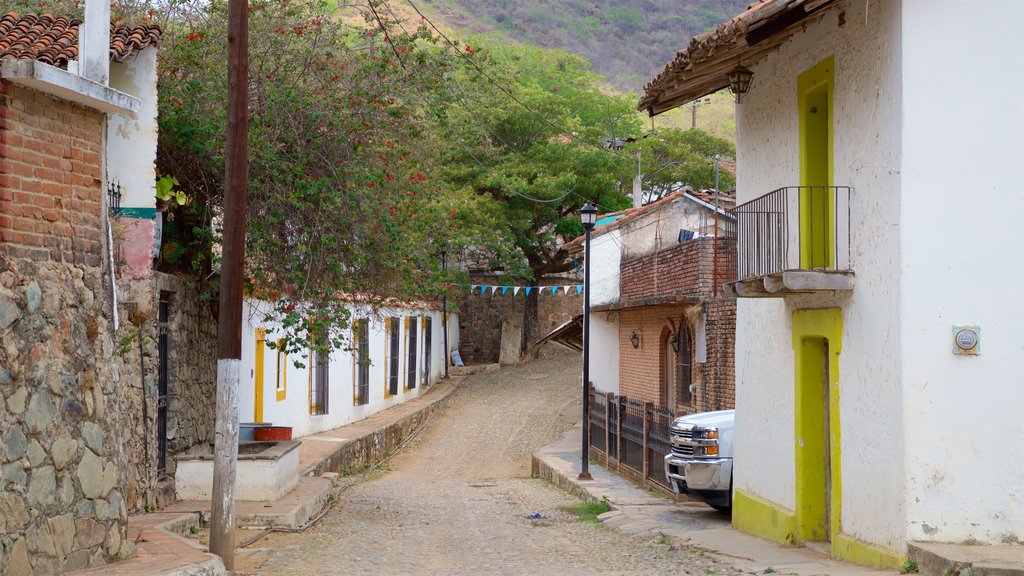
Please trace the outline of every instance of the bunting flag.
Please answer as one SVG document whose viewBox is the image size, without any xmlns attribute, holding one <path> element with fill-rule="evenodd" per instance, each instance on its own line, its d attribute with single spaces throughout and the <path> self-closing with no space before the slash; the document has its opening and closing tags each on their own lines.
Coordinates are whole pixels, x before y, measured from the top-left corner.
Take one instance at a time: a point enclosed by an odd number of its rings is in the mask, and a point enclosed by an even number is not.
<svg viewBox="0 0 1024 576">
<path fill-rule="evenodd" d="M 498 295 L 500 288 L 500 296 L 504 296 L 511 290 L 513 297 L 517 296 L 521 292 L 528 296 L 534 289 L 538 289 L 538 294 L 542 295 L 550 289 L 549 295 L 554 296 L 558 295 L 560 288 L 562 294 L 568 295 L 574 290 L 577 296 L 581 295 L 583 291 L 583 284 L 575 284 L 573 285 L 549 286 L 508 286 L 486 285 L 470 285 L 470 294 L 475 293 L 479 287 L 481 296 L 487 295 L 490 290 L 492 296 Z M 457 288 L 457 285 L 451 285 L 452 288 Z"/>
</svg>

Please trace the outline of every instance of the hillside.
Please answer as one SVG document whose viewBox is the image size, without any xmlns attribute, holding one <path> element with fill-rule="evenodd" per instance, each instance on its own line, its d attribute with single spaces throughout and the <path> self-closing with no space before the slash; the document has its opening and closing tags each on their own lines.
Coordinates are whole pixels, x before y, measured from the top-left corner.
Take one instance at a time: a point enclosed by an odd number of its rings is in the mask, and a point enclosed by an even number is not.
<svg viewBox="0 0 1024 576">
<path fill-rule="evenodd" d="M 424 0 L 423 6 L 454 29 L 476 33 L 498 33 L 514 41 L 567 50 L 586 57 L 592 64 L 594 70 L 606 76 L 611 84 L 620 90 L 641 92 L 644 84 L 658 73 L 679 49 L 687 45 L 691 37 L 709 29 L 743 10 L 750 0 L 578 0 L 574 1 L 518 0 Z"/>
</svg>

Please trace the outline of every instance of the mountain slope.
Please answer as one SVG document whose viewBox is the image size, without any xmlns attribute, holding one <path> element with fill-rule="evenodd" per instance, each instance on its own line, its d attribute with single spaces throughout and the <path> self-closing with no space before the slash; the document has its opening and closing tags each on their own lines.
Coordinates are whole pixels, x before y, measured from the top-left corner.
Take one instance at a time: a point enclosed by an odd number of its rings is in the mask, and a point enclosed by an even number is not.
<svg viewBox="0 0 1024 576">
<path fill-rule="evenodd" d="M 691 37 L 715 26 L 743 10 L 750 0 L 579 0 L 575 1 L 515 0 L 425 0 L 422 5 L 454 29 L 478 33 L 497 33 L 513 41 L 566 50 L 587 57 L 594 70 L 606 76 L 611 84 L 620 90 L 641 92 L 644 84 L 658 73 L 677 51 L 688 44 Z"/>
</svg>

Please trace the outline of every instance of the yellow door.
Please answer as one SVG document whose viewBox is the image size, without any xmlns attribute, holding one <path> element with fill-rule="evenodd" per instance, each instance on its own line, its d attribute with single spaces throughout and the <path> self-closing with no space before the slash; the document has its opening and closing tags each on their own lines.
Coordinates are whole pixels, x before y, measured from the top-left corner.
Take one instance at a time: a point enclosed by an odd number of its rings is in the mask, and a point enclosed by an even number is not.
<svg viewBox="0 0 1024 576">
<path fill-rule="evenodd" d="M 834 266 L 835 256 L 834 204 L 830 187 L 834 185 L 833 178 L 833 96 L 834 60 L 831 56 L 798 76 L 798 99 L 800 130 L 800 160 L 801 178 L 800 209 L 800 266 L 805 269 L 826 269 Z"/>
<path fill-rule="evenodd" d="M 254 393 L 254 422 L 263 422 L 263 397 L 264 375 L 264 362 L 265 340 L 266 333 L 264 328 L 256 328 L 255 333 L 255 351 L 254 384 L 255 388 Z"/>
<path fill-rule="evenodd" d="M 795 514 L 797 539 L 801 541 L 831 541 L 840 530 L 841 475 L 840 458 L 839 381 L 839 355 L 841 350 L 842 312 L 838 309 L 798 310 L 793 313 L 793 340 L 795 371 L 795 429 L 796 507 Z"/>
</svg>

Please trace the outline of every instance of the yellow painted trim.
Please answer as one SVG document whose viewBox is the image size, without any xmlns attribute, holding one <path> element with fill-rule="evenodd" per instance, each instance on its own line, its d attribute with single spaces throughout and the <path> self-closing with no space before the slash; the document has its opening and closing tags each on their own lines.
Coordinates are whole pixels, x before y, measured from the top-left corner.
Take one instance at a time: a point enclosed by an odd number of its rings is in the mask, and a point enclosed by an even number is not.
<svg viewBox="0 0 1024 576">
<path fill-rule="evenodd" d="M 255 331 L 254 390 L 254 422 L 263 422 L 264 371 L 266 330 L 263 328 L 256 328 Z"/>
<path fill-rule="evenodd" d="M 351 346 L 352 350 L 352 374 L 351 381 L 353 406 L 358 406 L 358 387 L 357 383 L 358 367 L 358 363 L 359 359 L 358 354 L 359 340 L 358 319 L 353 319 L 352 326 Z"/>
<path fill-rule="evenodd" d="M 313 380 L 315 368 L 314 361 L 315 363 L 315 355 L 314 350 L 310 347 L 308 354 L 308 360 L 307 364 L 308 368 L 307 375 L 308 373 L 308 387 L 307 391 L 308 395 L 307 405 L 309 414 L 313 414 L 315 410 L 312 391 Z"/>
<path fill-rule="evenodd" d="M 411 331 L 411 316 L 405 316 L 403 319 L 404 328 L 403 351 L 403 371 L 400 377 L 402 384 L 403 391 L 407 392 L 413 389 L 413 388 L 409 386 L 408 369 L 409 351 L 409 338 Z"/>
<path fill-rule="evenodd" d="M 798 541 L 832 540 L 841 530 L 841 474 L 839 360 L 842 347 L 842 310 L 837 308 L 793 311 L 792 319 L 792 344 L 794 351 L 795 383 L 794 389 L 795 401 L 794 445 L 795 449 L 796 530 L 795 534 Z M 824 427 L 824 413 L 821 407 L 824 389 L 804 384 L 813 380 L 807 371 L 819 371 L 825 367 L 815 360 L 816 352 L 811 346 L 819 339 L 826 339 L 828 348 L 829 402 L 829 467 L 830 477 L 828 513 L 825 508 L 826 503 L 821 496 L 825 489 L 821 472 L 825 467 L 825 454 L 823 446 L 814 442 L 815 435 Z M 829 522 L 827 528 L 823 523 L 827 514 Z"/>
<path fill-rule="evenodd" d="M 831 551 L 835 558 L 865 565 L 888 569 L 898 569 L 903 566 L 906 557 L 898 552 L 858 540 L 848 535 L 840 533 L 835 535 L 832 542 Z"/>
<path fill-rule="evenodd" d="M 796 519 L 793 511 L 775 504 L 739 489 L 734 489 L 732 512 L 732 524 L 737 530 L 782 543 L 790 543 L 794 542 Z"/>
<path fill-rule="evenodd" d="M 834 57 L 830 56 L 799 75 L 797 79 L 800 159 L 800 186 L 834 186 Z M 802 190 L 800 194 L 800 268 L 826 268 L 835 263 L 835 208 L 827 191 Z M 825 237 L 818 240 L 825 242 L 827 252 L 819 256 L 811 254 L 811 197 L 816 192 L 821 192 L 819 202 L 824 201 L 828 215 L 822 215 L 827 221 Z M 827 136 L 826 157 L 827 173 L 824 179 L 818 172 L 822 161 L 820 147 L 813 145 L 808 137 L 814 128 L 826 130 Z M 826 111 L 825 119 L 813 115 L 810 110 L 820 104 L 823 98 Z"/>
<path fill-rule="evenodd" d="M 283 339 L 278 339 L 277 344 L 277 357 L 276 394 L 276 401 L 285 401 L 287 389 L 287 355 L 282 348 L 284 341 Z"/>
<path fill-rule="evenodd" d="M 383 365 L 384 369 L 384 398 L 387 399 L 393 397 L 390 393 L 390 370 L 391 364 L 394 360 L 391 356 L 391 335 L 392 317 L 386 317 L 384 324 L 384 361 Z"/>
</svg>

